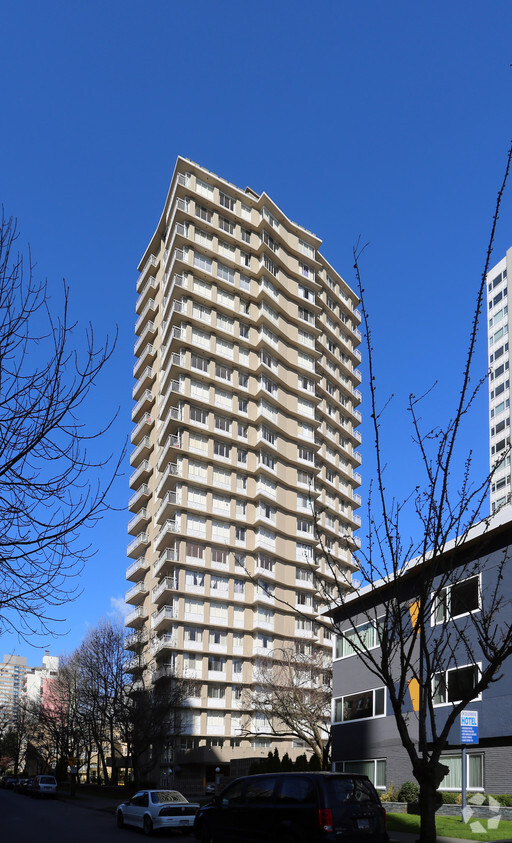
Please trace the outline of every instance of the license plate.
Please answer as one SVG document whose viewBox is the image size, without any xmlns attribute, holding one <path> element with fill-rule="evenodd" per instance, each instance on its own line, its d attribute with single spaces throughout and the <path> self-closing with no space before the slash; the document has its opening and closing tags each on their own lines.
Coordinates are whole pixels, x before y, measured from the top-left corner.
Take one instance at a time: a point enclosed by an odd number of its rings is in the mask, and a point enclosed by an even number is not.
<svg viewBox="0 0 512 843">
<path fill-rule="evenodd" d="M 357 822 L 357 826 L 359 830 L 369 830 L 370 828 L 370 824 L 369 819 L 365 818 L 363 819 L 358 819 Z"/>
</svg>

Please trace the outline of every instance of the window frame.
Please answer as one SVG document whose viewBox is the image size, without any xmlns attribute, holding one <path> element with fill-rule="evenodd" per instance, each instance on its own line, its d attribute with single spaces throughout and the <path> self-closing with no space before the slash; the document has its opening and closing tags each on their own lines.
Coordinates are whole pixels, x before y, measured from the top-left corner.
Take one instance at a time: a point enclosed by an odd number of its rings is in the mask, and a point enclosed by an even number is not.
<svg viewBox="0 0 512 843">
<path fill-rule="evenodd" d="M 443 624 L 455 620 L 466 617 L 476 612 L 481 611 L 482 603 L 482 592 L 481 573 L 477 573 L 457 582 L 450 583 L 439 591 L 433 593 L 431 597 L 432 608 L 431 615 L 431 625 L 434 626 Z M 452 590 L 456 589 L 474 579 L 477 579 L 477 601 L 478 605 L 473 609 L 454 615 L 451 614 L 451 602 Z M 440 609 L 444 609 L 443 613 L 444 617 L 438 617 Z M 443 597 L 439 597 L 442 591 Z"/>
</svg>

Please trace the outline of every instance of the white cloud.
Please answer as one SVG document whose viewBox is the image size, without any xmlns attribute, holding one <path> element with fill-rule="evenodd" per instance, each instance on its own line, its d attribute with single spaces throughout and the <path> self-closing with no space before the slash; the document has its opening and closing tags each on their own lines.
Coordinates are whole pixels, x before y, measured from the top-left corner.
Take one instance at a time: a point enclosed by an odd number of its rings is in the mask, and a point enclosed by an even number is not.
<svg viewBox="0 0 512 843">
<path fill-rule="evenodd" d="M 128 612 L 128 606 L 126 605 L 124 597 L 120 596 L 116 597 L 110 597 L 111 610 L 109 613 L 110 616 L 116 616 L 120 618 L 124 618 Z"/>
</svg>

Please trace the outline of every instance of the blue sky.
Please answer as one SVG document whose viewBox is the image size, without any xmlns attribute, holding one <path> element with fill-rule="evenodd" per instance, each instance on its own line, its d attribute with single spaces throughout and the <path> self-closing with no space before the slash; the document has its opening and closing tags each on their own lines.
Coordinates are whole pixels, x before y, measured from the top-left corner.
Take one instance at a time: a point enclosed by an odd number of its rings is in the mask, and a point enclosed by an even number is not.
<svg viewBox="0 0 512 843">
<path fill-rule="evenodd" d="M 86 3 L 24 0 L 2 4 L 0 35 L 2 70 L 0 197 L 7 213 L 17 216 L 23 242 L 30 242 L 37 275 L 47 278 L 57 298 L 63 276 L 70 286 L 72 311 L 84 326 L 91 319 L 98 337 L 120 330 L 115 358 L 97 387 L 87 423 L 95 424 L 120 409 L 103 449 L 117 451 L 130 431 L 136 267 L 159 218 L 177 154 L 187 156 L 238 185 L 269 193 L 286 214 L 324 239 L 323 252 L 350 284 L 354 283 L 352 248 L 358 237 L 370 242 L 362 266 L 373 333 L 380 396 L 395 396 L 385 415 L 390 488 L 401 498 L 418 479 L 406 407 L 408 394 L 440 381 L 425 412 L 427 419 L 442 419 L 453 404 L 498 187 L 510 136 L 511 49 L 512 6 L 509 1 L 416 3 L 369 0 L 278 0 L 207 2 L 90 0 Z M 72 650 L 98 618 L 113 611 L 125 592 L 128 465 L 111 498 L 115 510 L 91 533 L 98 552 L 82 576 L 83 596 L 61 609 L 60 638 L 30 642 L 56 653 Z M 487 402 L 484 394 L 464 435 L 483 475 L 488 464 Z M 512 243 L 510 190 L 503 205 L 494 256 L 496 263 Z M 42 652 L 5 634 L 0 640 L 0 653 L 18 652 L 38 664 Z M 366 419 L 363 428 L 363 501 L 369 478 L 372 443 Z M 482 375 L 487 367 L 484 342 L 478 355 Z M 363 380 L 363 418 L 369 403 Z"/>
</svg>

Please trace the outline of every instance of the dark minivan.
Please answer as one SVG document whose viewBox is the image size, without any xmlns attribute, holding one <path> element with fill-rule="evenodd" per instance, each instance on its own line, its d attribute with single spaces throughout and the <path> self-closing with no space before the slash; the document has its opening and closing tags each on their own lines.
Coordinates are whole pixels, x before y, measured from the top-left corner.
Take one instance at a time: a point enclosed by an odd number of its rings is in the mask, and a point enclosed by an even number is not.
<svg viewBox="0 0 512 843">
<path fill-rule="evenodd" d="M 280 773 L 255 775 L 237 779 L 229 785 L 211 802 L 201 807 L 197 813 L 194 828 L 195 837 L 203 843 L 283 843 L 388 843 L 385 812 L 375 789 L 367 776 L 354 774 L 311 772 L 307 773 Z"/>
</svg>

